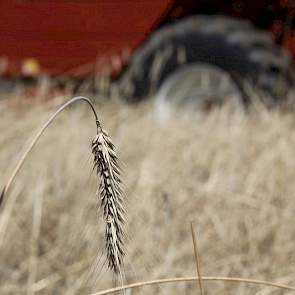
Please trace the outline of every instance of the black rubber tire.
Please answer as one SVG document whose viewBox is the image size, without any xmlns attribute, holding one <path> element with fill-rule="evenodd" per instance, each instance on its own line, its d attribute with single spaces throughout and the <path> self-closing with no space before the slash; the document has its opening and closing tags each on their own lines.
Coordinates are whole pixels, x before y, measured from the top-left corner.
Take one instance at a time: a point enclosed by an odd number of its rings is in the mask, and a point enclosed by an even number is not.
<svg viewBox="0 0 295 295">
<path fill-rule="evenodd" d="M 283 100 L 287 97 L 289 89 L 294 83 L 291 57 L 284 49 L 273 43 L 270 34 L 254 27 L 248 21 L 221 16 L 210 16 L 196 15 L 166 26 L 153 33 L 143 45 L 134 54 L 125 72 L 119 82 L 119 88 L 122 95 L 129 101 L 139 101 L 154 94 L 168 75 L 184 64 L 198 62 L 213 64 L 228 72 L 237 84 L 246 102 L 248 99 L 243 85 L 252 85 L 254 89 L 268 93 L 275 103 Z M 157 56 L 163 55 L 164 61 L 156 79 L 153 76 L 155 72 Z"/>
</svg>

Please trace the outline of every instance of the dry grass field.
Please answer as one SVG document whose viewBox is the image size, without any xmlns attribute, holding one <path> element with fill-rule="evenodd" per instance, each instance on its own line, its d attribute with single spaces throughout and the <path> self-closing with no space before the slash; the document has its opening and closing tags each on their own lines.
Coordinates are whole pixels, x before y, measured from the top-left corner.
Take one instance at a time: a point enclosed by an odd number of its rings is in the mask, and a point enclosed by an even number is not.
<svg viewBox="0 0 295 295">
<path fill-rule="evenodd" d="M 203 276 L 236 276 L 268 280 L 295 285 L 295 113 L 270 112 L 263 110 L 253 111 L 248 114 L 238 111 L 232 112 L 226 107 L 214 110 L 207 114 L 197 113 L 193 114 L 179 113 L 177 117 L 163 125 L 159 125 L 153 114 L 153 105 L 148 103 L 130 107 L 118 102 L 108 102 L 97 105 L 101 121 L 116 145 L 124 172 L 127 214 L 125 276 L 124 283 L 171 277 L 192 276 L 196 274 L 189 222 L 194 221 L 198 240 Z M 72 107 L 63 113 L 46 132 L 25 163 L 14 183 L 4 207 L 0 212 L 0 294 L 6 295 L 11 294 L 89 294 L 114 286 L 116 282 L 106 267 L 102 218 L 98 214 L 98 201 L 96 195 L 96 180 L 92 168 L 91 141 L 96 132 L 92 116 L 85 105 Z M 4 184 L 27 141 L 52 112 L 52 107 L 46 106 L 19 107 L 15 101 L 2 100 L 0 106 L 0 186 Z M 293 294 L 278 289 L 234 283 L 214 282 L 203 282 L 208 295 L 271 295 Z M 196 283 L 179 283 L 128 290 L 127 295 L 144 294 L 198 294 Z"/>
</svg>

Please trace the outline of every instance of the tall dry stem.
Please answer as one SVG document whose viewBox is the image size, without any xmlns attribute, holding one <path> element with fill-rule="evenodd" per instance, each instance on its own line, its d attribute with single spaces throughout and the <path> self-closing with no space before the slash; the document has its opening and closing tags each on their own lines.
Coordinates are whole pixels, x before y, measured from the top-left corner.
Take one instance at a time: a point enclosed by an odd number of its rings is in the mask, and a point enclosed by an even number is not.
<svg viewBox="0 0 295 295">
<path fill-rule="evenodd" d="M 200 294 L 202 295 L 206 294 L 204 292 L 202 276 L 200 264 L 199 252 L 198 251 L 196 235 L 195 233 L 194 226 L 193 222 L 191 222 L 191 231 L 193 244 L 194 250 L 195 259 L 196 265 L 197 275 L 199 283 L 200 290 Z"/>
</svg>

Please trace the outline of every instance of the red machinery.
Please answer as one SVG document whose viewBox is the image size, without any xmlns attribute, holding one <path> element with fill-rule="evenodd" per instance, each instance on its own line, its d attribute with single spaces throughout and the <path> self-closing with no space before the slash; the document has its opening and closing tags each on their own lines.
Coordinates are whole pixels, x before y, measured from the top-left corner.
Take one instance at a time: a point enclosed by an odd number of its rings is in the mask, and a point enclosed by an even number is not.
<svg viewBox="0 0 295 295">
<path fill-rule="evenodd" d="M 0 0 L 0 7 L 1 14 L 0 21 L 0 55 L 1 59 L 0 66 L 3 74 L 16 75 L 34 73 L 40 71 L 55 75 L 67 73 L 84 75 L 94 71 L 98 61 L 102 64 L 108 63 L 111 56 L 118 55 L 126 59 L 129 50 L 136 48 L 150 32 L 153 26 L 157 24 L 172 2 L 168 0 L 154 1 L 98 1 L 85 0 L 81 1 L 73 0 L 68 1 L 38 0 Z"/>
</svg>

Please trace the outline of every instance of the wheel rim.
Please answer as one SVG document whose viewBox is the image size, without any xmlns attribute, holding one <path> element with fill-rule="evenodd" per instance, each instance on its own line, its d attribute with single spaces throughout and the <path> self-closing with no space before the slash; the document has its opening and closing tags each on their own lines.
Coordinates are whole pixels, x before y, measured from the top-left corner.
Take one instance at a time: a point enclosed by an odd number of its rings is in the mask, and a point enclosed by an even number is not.
<svg viewBox="0 0 295 295">
<path fill-rule="evenodd" d="M 164 107 L 181 108 L 187 108 L 191 110 L 202 109 L 207 109 L 214 105 L 220 105 L 226 102 L 234 103 L 234 105 L 240 104 L 242 96 L 240 91 L 237 85 L 229 74 L 220 68 L 211 64 L 199 63 L 195 63 L 183 66 L 175 71 L 166 78 L 161 85 L 156 95 L 156 104 L 160 109 Z"/>
</svg>

